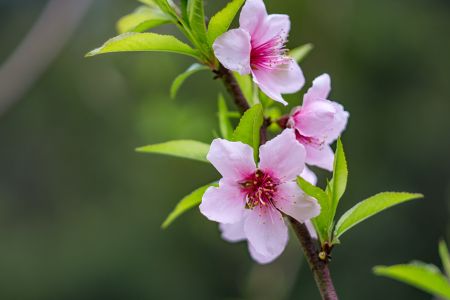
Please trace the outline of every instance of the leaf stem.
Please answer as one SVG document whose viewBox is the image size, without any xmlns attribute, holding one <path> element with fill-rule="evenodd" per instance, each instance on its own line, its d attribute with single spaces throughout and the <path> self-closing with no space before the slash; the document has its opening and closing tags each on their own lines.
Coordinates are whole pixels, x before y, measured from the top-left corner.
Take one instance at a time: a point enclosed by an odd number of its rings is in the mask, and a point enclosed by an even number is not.
<svg viewBox="0 0 450 300">
<path fill-rule="evenodd" d="M 301 244 L 302 248 L 312 272 L 318 288 L 323 300 L 338 300 L 338 298 L 331 277 L 328 264 L 329 260 L 320 260 L 316 241 L 312 239 L 310 234 L 305 224 L 298 221 L 290 217 L 288 217 L 294 231 Z M 242 113 L 249 109 L 250 107 L 237 81 L 232 72 L 220 65 L 218 69 L 214 71 L 218 78 L 222 79 L 226 88 L 232 97 L 236 105 Z M 265 144 L 267 137 L 267 129 L 268 123 L 266 119 L 261 128 L 261 144 Z M 282 123 L 286 124 L 287 119 Z"/>
</svg>

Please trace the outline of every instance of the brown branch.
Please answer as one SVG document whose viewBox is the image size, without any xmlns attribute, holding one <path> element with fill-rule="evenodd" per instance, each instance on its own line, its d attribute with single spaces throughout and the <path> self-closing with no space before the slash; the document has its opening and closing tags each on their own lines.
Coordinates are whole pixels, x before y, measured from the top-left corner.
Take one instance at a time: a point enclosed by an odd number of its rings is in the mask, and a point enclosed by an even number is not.
<svg viewBox="0 0 450 300">
<path fill-rule="evenodd" d="M 242 113 L 249 109 L 250 107 L 236 79 L 231 71 L 220 65 L 218 69 L 214 71 L 218 78 L 221 78 L 226 88 L 232 97 L 236 105 Z"/>
<path fill-rule="evenodd" d="M 338 299 L 333 283 L 330 273 L 327 259 L 323 260 L 319 258 L 319 252 L 316 246 L 316 242 L 312 239 L 307 227 L 304 223 L 300 223 L 296 220 L 291 217 L 288 217 L 291 224 L 302 246 L 305 255 L 312 272 L 314 276 L 315 281 L 323 300 L 336 300 Z"/>
</svg>

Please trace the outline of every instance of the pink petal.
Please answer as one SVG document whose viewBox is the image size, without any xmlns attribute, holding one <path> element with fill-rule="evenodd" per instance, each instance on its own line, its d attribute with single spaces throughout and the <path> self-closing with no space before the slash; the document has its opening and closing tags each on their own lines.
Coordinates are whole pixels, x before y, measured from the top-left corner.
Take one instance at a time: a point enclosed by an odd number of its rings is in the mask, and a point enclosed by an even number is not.
<svg viewBox="0 0 450 300">
<path fill-rule="evenodd" d="M 238 242 L 246 239 L 246 238 L 244 230 L 244 218 L 238 222 L 231 224 L 227 224 L 221 223 L 219 226 L 222 235 L 221 235 L 224 240 L 231 242 Z"/>
<path fill-rule="evenodd" d="M 327 143 L 331 143 L 335 141 L 342 133 L 345 130 L 349 116 L 349 113 L 344 110 L 343 106 L 338 103 L 334 102 L 331 103 L 334 107 L 336 112 L 334 118 L 333 123 L 327 135 L 326 140 Z"/>
<path fill-rule="evenodd" d="M 320 206 L 317 201 L 317 200 L 305 194 L 298 186 L 296 182 L 288 182 L 278 185 L 277 189 L 277 193 L 274 200 L 274 203 L 277 208 L 286 214 L 294 218 L 300 222 L 304 222 L 320 214 Z"/>
<path fill-rule="evenodd" d="M 331 171 L 333 170 L 334 155 L 333 151 L 329 145 L 325 144 L 319 146 L 308 144 L 305 145 L 306 151 L 306 164 L 317 166 L 326 170 Z"/>
<path fill-rule="evenodd" d="M 304 168 L 306 152 L 304 146 L 297 142 L 294 131 L 293 129 L 285 129 L 282 133 L 277 136 L 260 147 L 260 160 L 259 167 L 261 170 L 271 174 L 282 182 L 292 180 L 301 174 Z"/>
<path fill-rule="evenodd" d="M 256 32 L 264 23 L 267 17 L 268 17 L 264 2 L 261 0 L 247 0 L 244 5 L 241 11 L 240 18 L 239 17 L 240 28 L 244 29 L 248 32 L 253 36 Z"/>
<path fill-rule="evenodd" d="M 214 52 L 217 58 L 225 68 L 235 71 L 241 74 L 248 74 L 251 72 L 250 61 L 251 46 L 250 42 L 251 38 L 249 33 L 242 29 L 234 29 L 226 32 L 216 39 L 213 45 Z"/>
<path fill-rule="evenodd" d="M 277 256 L 271 255 L 267 256 L 263 255 L 256 251 L 254 247 L 249 243 L 248 242 L 248 246 L 249 252 L 251 256 L 254 260 L 260 264 L 266 264 L 271 262 L 275 259 L 276 259 L 278 255 Z"/>
<path fill-rule="evenodd" d="M 255 171 L 256 167 L 253 156 L 253 150 L 249 145 L 239 142 L 233 142 L 223 139 L 214 139 L 211 145 L 207 158 L 220 173 L 225 178 L 233 179 L 236 182 L 246 177 Z"/>
<path fill-rule="evenodd" d="M 288 232 L 287 227 L 280 212 L 271 206 L 263 207 L 257 206 L 249 213 L 245 221 L 244 230 L 248 241 L 257 253 L 265 257 L 275 258 L 283 252 L 288 240 Z"/>
<path fill-rule="evenodd" d="M 255 47 L 275 38 L 283 41 L 287 39 L 290 29 L 291 25 L 290 20 L 288 15 L 280 14 L 271 14 L 262 21 L 252 35 L 252 45 Z"/>
<path fill-rule="evenodd" d="M 288 15 L 282 14 L 270 14 L 266 20 L 267 28 L 267 30 L 263 38 L 268 40 L 274 38 L 272 37 L 278 36 L 283 40 L 287 39 L 291 26 L 290 20 Z"/>
<path fill-rule="evenodd" d="M 318 239 L 318 236 L 314 226 L 311 221 L 312 220 L 309 220 L 305 222 L 305 224 L 310 234 L 313 239 Z"/>
<path fill-rule="evenodd" d="M 238 185 L 234 185 L 222 179 L 219 183 L 219 187 L 209 187 L 203 196 L 200 208 L 201 213 L 206 216 L 209 220 L 224 223 L 230 224 L 238 222 L 242 219 L 245 209 L 245 197 Z"/>
<path fill-rule="evenodd" d="M 314 185 L 318 184 L 317 183 L 317 175 L 316 177 L 315 173 L 305 166 L 304 170 L 303 171 L 300 175 L 301 177 L 310 183 Z"/>
<path fill-rule="evenodd" d="M 265 94 L 274 100 L 286 105 L 288 103 L 282 98 L 281 94 L 288 94 L 297 92 L 303 87 L 305 79 L 299 65 L 293 60 L 289 60 L 288 64 L 278 66 L 276 69 L 266 69 L 264 68 L 252 70 L 254 81 Z"/>
<path fill-rule="evenodd" d="M 331 82 L 330 78 L 328 74 L 322 74 L 322 75 L 318 77 L 313 81 L 312 85 L 304 96 L 303 102 L 303 106 L 309 105 L 310 103 L 315 101 L 319 99 L 327 99 L 328 96 L 331 89 Z"/>
<path fill-rule="evenodd" d="M 295 126 L 303 136 L 320 138 L 320 140 L 324 139 L 331 130 L 335 116 L 336 112 L 335 106 L 333 105 L 331 101 L 325 100 L 316 100 L 304 106 L 294 114 L 293 118 Z"/>
</svg>

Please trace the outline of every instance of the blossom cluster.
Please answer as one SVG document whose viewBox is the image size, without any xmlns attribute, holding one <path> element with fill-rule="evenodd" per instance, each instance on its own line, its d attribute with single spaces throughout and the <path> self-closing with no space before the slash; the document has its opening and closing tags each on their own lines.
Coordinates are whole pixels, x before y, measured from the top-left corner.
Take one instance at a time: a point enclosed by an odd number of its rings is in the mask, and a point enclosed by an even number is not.
<svg viewBox="0 0 450 300">
<path fill-rule="evenodd" d="M 289 216 L 300 222 L 307 222 L 320 214 L 320 207 L 317 200 L 305 194 L 296 183 L 298 175 L 315 185 L 317 177 L 305 164 L 332 171 L 334 153 L 330 146 L 341 134 L 346 126 L 349 115 L 340 104 L 327 99 L 331 88 L 330 75 L 324 74 L 315 79 L 312 85 L 304 95 L 302 105 L 294 108 L 289 116 L 285 129 L 277 136 L 259 147 L 259 161 L 255 162 L 253 150 L 250 146 L 240 142 L 234 142 L 223 139 L 215 139 L 212 143 L 207 158 L 222 176 L 218 187 L 209 187 L 203 197 L 199 210 L 209 219 L 219 223 L 223 238 L 229 242 L 247 241 L 250 254 L 258 263 L 267 263 L 272 261 L 282 253 L 288 241 L 288 230 L 284 220 L 284 216 Z M 303 73 L 297 62 L 288 55 L 288 51 L 285 47 L 290 29 L 290 21 L 287 15 L 275 14 L 269 15 L 262 0 L 247 0 L 241 11 L 239 28 L 230 30 L 217 38 L 213 46 L 216 57 L 225 68 L 243 74 L 251 74 L 254 82 L 268 97 L 283 104 L 288 104 L 281 95 L 298 92 L 303 86 L 305 81 Z"/>
</svg>

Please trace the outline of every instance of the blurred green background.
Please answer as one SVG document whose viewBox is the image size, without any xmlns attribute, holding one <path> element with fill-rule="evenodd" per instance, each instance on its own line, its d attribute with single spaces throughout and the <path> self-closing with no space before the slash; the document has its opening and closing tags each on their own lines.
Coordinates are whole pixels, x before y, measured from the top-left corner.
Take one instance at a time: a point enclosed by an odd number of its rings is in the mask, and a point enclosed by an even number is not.
<svg viewBox="0 0 450 300">
<path fill-rule="evenodd" d="M 168 93 L 172 79 L 190 65 L 189 58 L 169 54 L 149 53 L 116 54 L 86 59 L 82 56 L 115 34 L 115 21 L 139 4 L 132 0 L 58 1 L 76 7 L 65 11 L 63 3 L 55 15 L 41 15 L 49 1 L 40 0 L 0 0 L 0 74 L 0 146 L 0 299 L 320 299 L 297 242 L 293 236 L 285 253 L 273 264 L 259 267 L 251 261 L 244 244 L 233 245 L 221 240 L 216 223 L 209 222 L 195 209 L 178 220 L 165 232 L 160 229 L 161 223 L 180 198 L 199 186 L 219 177 L 210 165 L 173 158 L 138 154 L 133 149 L 138 146 L 174 139 L 189 138 L 210 142 L 216 129 L 216 98 L 222 85 L 205 72 L 189 79 L 176 100 L 170 100 Z M 342 0 L 265 0 L 270 12 L 291 14 L 292 26 L 289 44 L 292 48 L 307 42 L 314 43 L 315 49 L 302 64 L 308 83 L 325 71 L 331 75 L 333 87 L 331 98 L 341 102 L 352 115 L 343 138 L 350 169 L 349 187 L 339 209 L 341 213 L 366 197 L 383 190 L 422 192 L 427 198 L 394 208 L 364 223 L 344 236 L 341 245 L 335 249 L 331 269 L 341 299 L 432 299 L 427 295 L 403 284 L 372 275 L 373 265 L 402 263 L 417 259 L 440 265 L 436 245 L 440 238 L 448 238 L 448 225 L 450 190 L 450 2 L 446 0 L 387 0 L 373 1 Z M 18 50 L 18 46 L 39 18 L 49 28 L 36 40 Z M 225 0 L 207 0 L 207 10 L 210 14 L 226 4 Z M 17 59 L 17 69 L 6 64 L 17 52 L 27 59 Z M 291 104 L 299 105 L 301 94 L 287 97 Z M 156 31 L 175 33 L 169 25 Z M 72 20 L 73 34 L 63 28 Z M 39 53 L 53 52 L 51 59 Z"/>
</svg>

